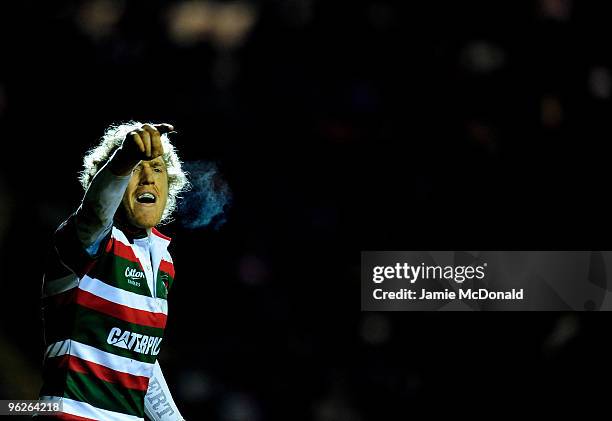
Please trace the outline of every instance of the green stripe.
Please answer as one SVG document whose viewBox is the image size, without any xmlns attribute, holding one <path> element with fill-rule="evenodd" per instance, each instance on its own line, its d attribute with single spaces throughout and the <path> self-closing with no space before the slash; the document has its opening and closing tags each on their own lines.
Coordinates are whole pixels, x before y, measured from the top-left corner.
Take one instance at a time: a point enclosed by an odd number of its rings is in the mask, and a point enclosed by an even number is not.
<svg viewBox="0 0 612 421">
<path fill-rule="evenodd" d="M 132 345 L 132 350 L 118 347 L 107 343 L 108 335 L 115 326 L 123 332 L 127 331 L 156 338 L 163 337 L 164 329 L 146 326 L 130 323 L 114 317 L 77 305 L 75 310 L 78 328 L 72 337 L 77 341 L 89 345 L 101 350 L 117 355 L 148 363 L 153 363 L 157 360 L 157 355 L 150 355 L 153 348 L 149 349 L 149 354 L 145 354 L 134 351 L 139 340 L 135 340 Z"/>
<path fill-rule="evenodd" d="M 90 277 L 98 279 L 105 283 L 114 287 L 118 288 L 138 294 L 151 297 L 152 295 L 145 277 L 132 280 L 129 282 L 125 274 L 127 269 L 133 269 L 143 273 L 138 263 L 128 260 L 110 253 L 103 255 L 88 274 Z"/>
<path fill-rule="evenodd" d="M 69 370 L 66 380 L 66 388 L 64 392 L 64 397 L 88 403 L 98 408 L 144 418 L 144 400 L 145 392 L 130 389 L 99 379 L 94 376 Z"/>
<path fill-rule="evenodd" d="M 167 295 L 168 291 L 171 287 L 173 282 L 173 278 L 166 272 L 158 269 L 157 280 L 157 298 L 167 299 Z M 166 280 L 168 284 L 168 288 L 167 290 L 163 281 Z"/>
</svg>

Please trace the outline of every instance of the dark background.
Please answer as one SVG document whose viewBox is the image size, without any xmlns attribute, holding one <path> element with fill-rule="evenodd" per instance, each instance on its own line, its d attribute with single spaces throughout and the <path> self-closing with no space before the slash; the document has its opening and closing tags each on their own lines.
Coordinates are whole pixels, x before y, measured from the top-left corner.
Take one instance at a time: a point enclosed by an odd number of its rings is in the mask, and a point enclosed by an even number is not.
<svg viewBox="0 0 612 421">
<path fill-rule="evenodd" d="M 39 298 L 45 248 L 58 224 L 77 207 L 82 195 L 77 179 L 82 157 L 110 123 L 132 119 L 170 122 L 179 130 L 175 142 L 184 161 L 215 160 L 235 196 L 225 224 L 219 228 L 186 229 L 175 223 L 160 230 L 173 237 L 177 281 L 171 293 L 169 324 L 160 364 L 186 419 L 253 420 L 283 419 L 324 421 L 405 419 L 426 410 L 431 418 L 447 410 L 499 411 L 535 404 L 545 411 L 598 401 L 610 394 L 602 383 L 611 376 L 608 314 L 523 313 L 519 314 L 361 313 L 359 306 L 360 250 L 609 249 L 609 157 L 612 82 L 611 11 L 604 3 L 563 0 L 427 2 L 287 0 L 230 2 L 95 1 L 4 2 L 0 7 L 1 64 L 0 69 L 0 274 L 2 295 L 0 335 L 0 398 L 34 398 L 38 392 L 42 350 Z"/>
</svg>

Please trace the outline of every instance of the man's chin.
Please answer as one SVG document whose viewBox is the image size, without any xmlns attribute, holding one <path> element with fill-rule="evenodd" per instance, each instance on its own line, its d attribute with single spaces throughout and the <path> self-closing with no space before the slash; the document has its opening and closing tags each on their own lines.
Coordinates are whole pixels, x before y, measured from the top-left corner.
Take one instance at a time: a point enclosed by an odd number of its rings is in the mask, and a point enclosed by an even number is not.
<svg viewBox="0 0 612 421">
<path fill-rule="evenodd" d="M 132 224 L 138 227 L 139 228 L 145 229 L 149 229 L 154 227 L 159 224 L 161 218 L 160 218 L 156 216 L 138 216 L 138 215 L 132 220 Z"/>
</svg>

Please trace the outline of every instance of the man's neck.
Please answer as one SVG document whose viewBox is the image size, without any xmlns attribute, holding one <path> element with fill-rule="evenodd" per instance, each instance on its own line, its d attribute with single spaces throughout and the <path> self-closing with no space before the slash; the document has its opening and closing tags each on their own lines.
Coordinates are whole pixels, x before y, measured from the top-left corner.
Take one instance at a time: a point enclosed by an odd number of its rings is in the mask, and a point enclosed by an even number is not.
<svg viewBox="0 0 612 421">
<path fill-rule="evenodd" d="M 148 229 L 137 227 L 124 220 L 119 213 L 115 215 L 114 222 L 117 227 L 124 233 L 130 242 L 134 239 L 146 238 L 151 235 L 152 228 L 146 228 Z"/>
</svg>

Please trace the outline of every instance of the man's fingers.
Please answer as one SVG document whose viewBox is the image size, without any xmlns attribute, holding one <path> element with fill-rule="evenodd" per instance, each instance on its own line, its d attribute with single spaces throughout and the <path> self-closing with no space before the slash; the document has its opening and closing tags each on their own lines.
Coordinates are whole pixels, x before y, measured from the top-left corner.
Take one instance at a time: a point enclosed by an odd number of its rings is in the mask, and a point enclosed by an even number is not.
<svg viewBox="0 0 612 421">
<path fill-rule="evenodd" d="M 163 152 L 161 141 L 160 134 L 157 130 L 156 130 L 151 134 L 152 148 L 152 158 L 156 158 L 164 153 Z"/>
<path fill-rule="evenodd" d="M 158 130 L 160 134 L 164 134 L 170 132 L 174 130 L 174 128 L 172 125 L 165 123 L 161 123 L 163 124 L 158 124 L 154 125 L 154 128 Z"/>
<path fill-rule="evenodd" d="M 154 125 L 145 124 L 141 127 L 129 133 L 124 142 L 128 142 L 126 148 L 129 152 L 129 156 L 137 157 L 141 160 L 151 160 L 163 155 L 164 153 L 163 143 L 161 137 L 162 133 L 167 133 L 175 129 L 172 125 L 163 123 Z"/>
<path fill-rule="evenodd" d="M 145 152 L 144 152 L 146 157 L 149 158 L 151 157 L 151 138 L 150 133 L 146 130 L 142 128 L 137 130 L 143 142 L 145 148 Z"/>
<path fill-rule="evenodd" d="M 136 143 L 137 146 L 142 153 L 145 153 L 145 147 L 141 137 L 140 136 L 137 131 L 134 131 L 129 133 L 129 135 L 134 143 Z"/>
<path fill-rule="evenodd" d="M 151 154 L 150 159 L 154 159 L 163 154 L 163 149 L 161 141 L 160 132 L 154 127 L 150 125 L 146 124 L 142 127 L 150 134 L 151 140 Z"/>
</svg>

